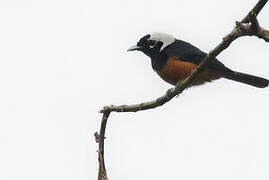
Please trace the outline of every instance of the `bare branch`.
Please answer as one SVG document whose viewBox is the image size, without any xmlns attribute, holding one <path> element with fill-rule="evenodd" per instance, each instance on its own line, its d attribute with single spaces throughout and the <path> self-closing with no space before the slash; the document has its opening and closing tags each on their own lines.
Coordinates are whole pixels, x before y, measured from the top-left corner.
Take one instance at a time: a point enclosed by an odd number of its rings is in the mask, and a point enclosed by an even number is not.
<svg viewBox="0 0 269 180">
<path fill-rule="evenodd" d="M 256 14 L 253 12 L 252 11 L 249 15 L 249 17 L 251 24 L 251 28 L 252 32 L 250 32 L 250 35 L 254 35 L 258 37 L 259 38 L 263 39 L 267 42 L 269 42 L 269 31 L 264 29 L 265 28 L 260 27 L 259 22 L 258 22 Z"/>
<path fill-rule="evenodd" d="M 109 117 L 111 111 L 104 111 L 103 114 L 102 123 L 101 121 L 101 126 L 99 134 L 96 131 L 94 134 L 96 142 L 99 143 L 98 158 L 99 163 L 98 180 L 108 180 L 106 173 L 104 158 L 104 147 L 105 131 L 108 117 Z"/>
<path fill-rule="evenodd" d="M 225 36 L 222 40 L 214 49 L 210 51 L 206 57 L 196 69 L 192 71 L 191 75 L 183 81 L 177 83 L 177 85 L 173 88 L 168 89 L 166 93 L 160 97 L 154 100 L 137 104 L 130 105 L 110 106 L 106 106 L 100 111 L 103 115 L 101 126 L 99 134 L 95 132 L 95 137 L 96 141 L 99 145 L 98 155 L 99 165 L 98 180 L 107 180 L 107 177 L 104 160 L 104 146 L 105 132 L 107 120 L 111 112 L 135 112 L 155 108 L 164 104 L 169 101 L 176 96 L 184 91 L 195 79 L 199 74 L 206 66 L 206 65 L 224 50 L 229 47 L 229 46 L 233 41 L 242 36 L 255 36 L 259 38 L 263 39 L 267 42 L 269 42 L 269 31 L 262 28 L 258 23 L 257 16 L 263 7 L 264 7 L 268 0 L 260 0 L 246 16 L 241 22 L 236 22 L 236 26 L 229 34 Z"/>
<path fill-rule="evenodd" d="M 241 21 L 241 23 L 248 23 L 250 22 L 249 17 L 250 13 L 252 13 L 252 12 L 257 15 L 258 15 L 267 2 L 269 0 L 259 0 L 257 3 L 252 9 Z"/>
<path fill-rule="evenodd" d="M 266 42 L 269 42 L 269 31 L 264 29 L 260 27 L 258 34 L 257 32 L 257 37 L 264 39 Z"/>
</svg>

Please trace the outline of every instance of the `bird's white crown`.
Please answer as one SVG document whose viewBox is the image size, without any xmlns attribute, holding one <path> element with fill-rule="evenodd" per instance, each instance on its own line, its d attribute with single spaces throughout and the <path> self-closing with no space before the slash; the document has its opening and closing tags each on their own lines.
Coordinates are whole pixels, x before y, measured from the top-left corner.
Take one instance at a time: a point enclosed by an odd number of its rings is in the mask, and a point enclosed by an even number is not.
<svg viewBox="0 0 269 180">
<path fill-rule="evenodd" d="M 163 44 L 160 50 L 162 51 L 163 49 L 176 41 L 176 38 L 171 35 L 164 33 L 156 32 L 158 33 L 151 33 L 149 39 L 150 40 L 159 41 L 163 43 Z"/>
</svg>

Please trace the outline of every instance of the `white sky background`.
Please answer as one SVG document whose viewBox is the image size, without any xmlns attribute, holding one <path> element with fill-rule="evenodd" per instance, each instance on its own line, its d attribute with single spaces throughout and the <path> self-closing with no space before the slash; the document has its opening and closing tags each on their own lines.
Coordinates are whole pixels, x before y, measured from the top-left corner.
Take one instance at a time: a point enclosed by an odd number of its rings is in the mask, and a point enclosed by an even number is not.
<svg viewBox="0 0 269 180">
<path fill-rule="evenodd" d="M 236 20 L 241 20 L 257 1 L 230 0 L 222 1 L 211 0 L 195 1 L 180 0 L 152 1 L 138 0 L 134 1 L 124 0 L 102 1 L 64 0 L 33 1 L 0 0 L 0 180 L 61 180 L 93 180 L 97 178 L 97 147 L 93 135 L 99 128 L 101 116 L 98 112 L 102 106 L 110 104 L 131 104 L 151 100 L 165 93 L 171 86 L 160 79 L 151 68 L 149 58 L 138 52 L 127 53 L 126 49 L 137 42 L 140 37 L 150 32 L 160 31 L 172 34 L 178 38 L 188 41 L 207 52 L 216 46 L 224 35 L 231 31 Z M 219 80 L 204 86 L 189 89 L 177 98 L 157 109 L 136 113 L 112 114 L 108 123 L 106 145 L 106 162 L 108 175 L 111 180 L 182 179 L 186 180 L 203 179 L 236 180 L 269 179 L 269 119 L 268 115 L 269 89 L 260 89 L 227 80 Z M 254 37 L 246 37 L 236 41 L 217 58 L 234 70 L 269 78 L 269 44 Z M 269 3 L 260 14 L 259 19 L 262 26 L 269 28 Z"/>
</svg>

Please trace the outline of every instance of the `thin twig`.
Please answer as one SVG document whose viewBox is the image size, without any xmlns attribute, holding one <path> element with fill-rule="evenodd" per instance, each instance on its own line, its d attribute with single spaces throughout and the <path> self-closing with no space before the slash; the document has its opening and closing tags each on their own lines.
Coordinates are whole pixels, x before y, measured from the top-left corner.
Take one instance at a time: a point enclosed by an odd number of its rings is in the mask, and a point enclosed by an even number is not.
<svg viewBox="0 0 269 180">
<path fill-rule="evenodd" d="M 93 135 L 95 135 L 95 139 L 98 144 L 99 142 L 98 157 L 99 165 L 98 180 L 106 180 L 109 178 L 107 178 L 105 165 L 104 158 L 104 146 L 105 132 L 106 128 L 107 120 L 109 116 L 111 111 L 107 110 L 109 111 L 104 110 L 102 119 L 101 126 L 99 134 L 97 132 Z"/>
</svg>

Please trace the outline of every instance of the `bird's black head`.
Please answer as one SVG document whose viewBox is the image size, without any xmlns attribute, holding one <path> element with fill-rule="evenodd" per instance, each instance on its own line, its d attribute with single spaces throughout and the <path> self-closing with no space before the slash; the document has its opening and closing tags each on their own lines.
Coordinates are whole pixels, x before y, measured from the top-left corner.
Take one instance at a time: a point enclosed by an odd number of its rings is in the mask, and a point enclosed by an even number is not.
<svg viewBox="0 0 269 180">
<path fill-rule="evenodd" d="M 172 36 L 167 34 L 161 33 L 151 33 L 153 34 L 148 34 L 142 37 L 137 43 L 137 44 L 129 48 L 128 51 L 132 51 L 136 50 L 144 52 L 147 55 L 152 58 L 157 54 L 161 53 L 163 49 L 174 42 L 175 42 L 175 38 Z"/>
<path fill-rule="evenodd" d="M 168 46 L 176 41 L 176 39 L 172 36 L 167 34 L 161 33 L 151 33 L 153 34 L 148 34 L 142 37 L 137 43 L 137 44 L 129 48 L 127 51 L 132 51 L 136 50 L 141 51 L 145 54 L 151 58 L 152 66 L 154 70 L 158 70 L 159 69 L 165 64 L 167 56 L 167 54 L 163 53 L 163 50 Z"/>
</svg>

